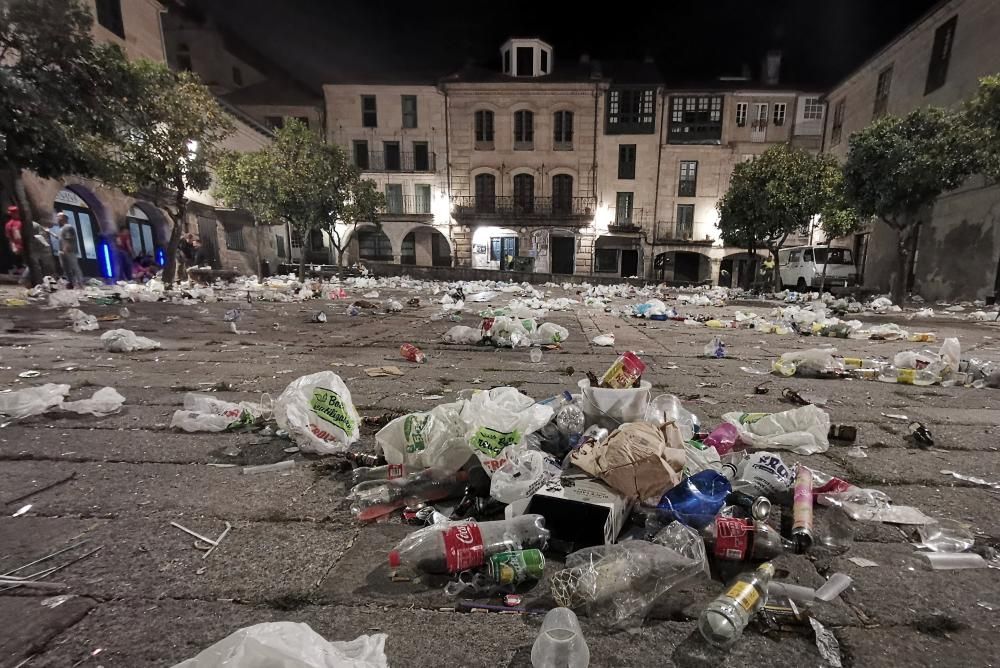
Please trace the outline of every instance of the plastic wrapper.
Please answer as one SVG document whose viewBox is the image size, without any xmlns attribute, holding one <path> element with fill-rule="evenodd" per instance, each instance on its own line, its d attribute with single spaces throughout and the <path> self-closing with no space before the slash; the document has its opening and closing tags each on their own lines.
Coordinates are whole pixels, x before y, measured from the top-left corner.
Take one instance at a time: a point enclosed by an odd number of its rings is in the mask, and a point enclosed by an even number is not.
<svg viewBox="0 0 1000 668">
<path fill-rule="evenodd" d="M 23 389 L 0 394 L 0 414 L 14 419 L 18 419 L 41 414 L 52 408 L 61 404 L 70 390 L 70 384 L 50 384 Z"/>
<path fill-rule="evenodd" d="M 534 329 L 534 321 L 528 321 L 531 325 L 531 331 L 527 328 L 522 320 L 505 316 L 499 316 L 494 319 L 492 325 L 489 329 L 489 334 L 494 344 L 499 347 L 508 347 L 512 348 L 523 347 L 530 347 L 532 343 L 531 333 Z"/>
<path fill-rule="evenodd" d="M 825 452 L 829 447 L 828 435 L 830 427 L 830 416 L 818 406 L 808 405 L 774 414 L 760 413 L 746 413 L 732 412 L 724 414 L 721 418 L 739 428 L 740 440 L 755 448 L 762 449 L 788 449 L 798 454 L 807 455 Z"/>
<path fill-rule="evenodd" d="M 431 468 L 444 472 L 455 472 L 473 456 L 465 435 L 467 426 L 460 416 L 464 401 L 436 405 L 431 411 L 408 414 L 392 420 L 376 434 L 376 440 L 388 464 L 400 464 L 416 469 Z"/>
<path fill-rule="evenodd" d="M 684 447 L 686 455 L 686 465 L 683 472 L 687 477 L 706 470 L 722 471 L 722 465 L 719 452 L 715 449 L 707 446 L 697 441 L 690 440 L 684 442 Z"/>
<path fill-rule="evenodd" d="M 274 403 L 274 416 L 279 427 L 287 431 L 302 451 L 320 454 L 329 454 L 346 451 L 349 445 L 358 440 L 360 417 L 353 403 L 350 391 L 338 375 L 330 371 L 323 371 L 300 377 L 288 385 Z"/>
<path fill-rule="evenodd" d="M 964 552 L 973 546 L 975 542 L 974 536 L 968 528 L 953 520 L 939 519 L 932 523 L 920 526 L 916 529 L 921 540 L 919 547 L 927 549 L 933 552 L 952 553 L 959 553 Z"/>
<path fill-rule="evenodd" d="M 466 437 L 469 445 L 489 474 L 501 467 L 506 458 L 504 451 L 509 447 L 521 444 L 524 436 L 538 430 L 553 418 L 553 407 L 537 403 L 531 398 L 510 387 L 500 387 L 476 393 L 463 405 L 460 416 L 466 427 Z"/>
<path fill-rule="evenodd" d="M 680 430 L 681 436 L 684 441 L 691 440 L 700 427 L 700 421 L 696 415 L 684 408 L 680 399 L 670 394 L 663 394 L 656 397 L 650 401 L 646 409 L 644 419 L 649 422 L 662 425 L 668 422 L 674 422 Z"/>
<path fill-rule="evenodd" d="M 582 394 L 580 403 L 589 424 L 597 424 L 612 429 L 624 423 L 644 420 L 650 399 L 651 382 L 642 380 L 638 388 L 625 388 L 621 389 L 592 387 L 589 379 L 583 379 L 577 382 Z"/>
<path fill-rule="evenodd" d="M 71 321 L 71 327 L 74 332 L 93 331 L 99 329 L 99 325 L 96 316 L 89 315 L 76 308 L 71 308 L 65 313 L 65 317 Z"/>
<path fill-rule="evenodd" d="M 443 336 L 443 341 L 450 344 L 473 345 L 479 343 L 482 338 L 480 330 L 467 326 L 457 325 L 448 330 Z"/>
<path fill-rule="evenodd" d="M 101 341 L 105 349 L 110 352 L 130 352 L 160 349 L 160 343 L 149 338 L 138 336 L 130 330 L 124 329 L 115 329 L 104 332 L 101 337 Z"/>
<path fill-rule="evenodd" d="M 59 406 L 60 410 L 101 417 L 115 413 L 121 410 L 125 398 L 114 389 L 109 386 L 96 391 L 91 398 L 70 402 L 62 402 Z"/>
<path fill-rule="evenodd" d="M 708 571 L 704 542 L 698 532 L 675 521 L 658 533 L 651 542 L 626 540 L 617 544 L 592 547 L 567 555 L 565 569 L 553 575 L 551 589 L 556 602 L 561 606 L 573 609 L 583 608 L 591 618 L 610 627 L 623 628 L 640 625 L 657 600 L 677 584 Z"/>
<path fill-rule="evenodd" d="M 703 356 L 710 358 L 723 358 L 726 356 L 725 345 L 720 337 L 716 336 L 703 347 Z"/>
<path fill-rule="evenodd" d="M 243 628 L 207 648 L 194 657 L 175 665 L 176 668 L 389 668 L 384 649 L 386 634 L 362 635 L 352 641 L 327 641 L 306 624 L 283 621 L 263 623 Z"/>
<path fill-rule="evenodd" d="M 798 351 L 794 351 L 782 354 L 779 359 L 774 362 L 772 367 L 774 372 L 785 377 L 797 375 L 804 377 L 817 377 L 839 373 L 844 371 L 844 365 L 842 359 L 834 357 L 835 348 L 820 348 Z"/>
<path fill-rule="evenodd" d="M 541 451 L 522 448 L 508 448 L 506 460 L 500 468 L 493 473 L 491 484 L 490 495 L 499 501 L 508 504 L 531 496 L 545 485 L 551 479 L 561 473 L 561 469 L 548 465 L 545 456 Z"/>
<path fill-rule="evenodd" d="M 534 334 L 532 338 L 535 343 L 544 344 L 558 344 L 568 339 L 569 332 L 565 327 L 552 323 L 542 323 Z"/>
<path fill-rule="evenodd" d="M 613 334 L 602 334 L 592 338 L 592 343 L 597 346 L 608 347 L 614 346 L 615 338 Z"/>
<path fill-rule="evenodd" d="M 185 393 L 183 409 L 175 411 L 170 426 L 188 432 L 220 432 L 254 423 L 264 412 L 261 407 L 247 402 L 235 403 L 222 400 L 210 395 L 195 393 Z"/>
<path fill-rule="evenodd" d="M 58 290 L 49 294 L 48 301 L 48 308 L 78 307 L 80 298 L 83 294 L 74 290 Z"/>
<path fill-rule="evenodd" d="M 855 488 L 846 491 L 818 495 L 817 500 L 820 504 L 839 508 L 850 518 L 859 521 L 872 521 L 910 525 L 923 525 L 935 522 L 915 507 L 893 505 L 887 495 L 879 490 Z"/>
</svg>

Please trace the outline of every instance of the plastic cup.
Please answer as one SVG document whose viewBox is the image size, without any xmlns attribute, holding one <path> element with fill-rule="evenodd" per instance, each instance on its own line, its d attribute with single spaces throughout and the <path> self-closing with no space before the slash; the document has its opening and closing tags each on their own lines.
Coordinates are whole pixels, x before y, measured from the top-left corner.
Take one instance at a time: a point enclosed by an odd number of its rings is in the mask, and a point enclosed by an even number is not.
<svg viewBox="0 0 1000 668">
<path fill-rule="evenodd" d="M 532 348 L 529 353 L 531 362 L 536 363 L 541 362 L 543 354 L 540 348 Z"/>
<path fill-rule="evenodd" d="M 550 610 L 546 615 L 538 636 L 532 647 L 531 658 L 533 668 L 587 668 L 589 664 L 589 649 L 584 638 L 579 622 L 574 612 L 567 608 L 560 607 Z"/>
</svg>

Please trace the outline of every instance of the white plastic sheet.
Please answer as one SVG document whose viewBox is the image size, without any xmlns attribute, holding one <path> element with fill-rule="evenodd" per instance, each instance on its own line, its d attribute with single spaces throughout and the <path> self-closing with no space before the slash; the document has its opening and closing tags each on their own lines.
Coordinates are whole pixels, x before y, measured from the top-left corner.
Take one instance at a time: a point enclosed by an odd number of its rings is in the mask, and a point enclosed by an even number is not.
<svg viewBox="0 0 1000 668">
<path fill-rule="evenodd" d="M 0 414 L 16 419 L 38 415 L 62 403 L 71 388 L 69 384 L 46 384 L 44 385 L 0 394 Z"/>
<path fill-rule="evenodd" d="M 194 657 L 178 664 L 173 668 L 389 668 L 384 649 L 386 634 L 362 635 L 352 641 L 327 641 L 304 623 L 282 622 L 269 622 L 242 628 L 204 650 Z"/>
<path fill-rule="evenodd" d="M 358 439 L 360 417 L 352 401 L 350 390 L 338 375 L 330 371 L 322 371 L 317 373 L 300 377 L 288 385 L 275 402 L 274 413 L 278 425 L 289 433 L 303 451 L 327 454 L 346 451 L 349 445 Z"/>
<path fill-rule="evenodd" d="M 138 336 L 130 330 L 124 329 L 116 329 L 105 332 L 101 337 L 101 341 L 107 351 L 112 352 L 130 352 L 160 349 L 160 343 L 149 338 Z"/>
<path fill-rule="evenodd" d="M 111 387 L 104 387 L 93 394 L 91 398 L 68 402 L 63 402 L 58 406 L 62 410 L 77 413 L 83 415 L 91 415 L 101 417 L 120 411 L 126 398 Z"/>
<path fill-rule="evenodd" d="M 460 414 L 465 402 L 459 401 L 435 406 L 431 411 L 408 414 L 392 420 L 376 434 L 376 441 L 389 464 L 404 464 L 415 469 L 430 468 L 443 472 L 453 472 L 468 461 L 472 454 L 465 436 L 466 426 Z"/>
<path fill-rule="evenodd" d="M 71 326 L 74 332 L 92 331 L 99 329 L 99 325 L 96 316 L 89 315 L 76 308 L 71 308 L 63 315 L 71 321 Z"/>
<path fill-rule="evenodd" d="M 741 440 L 757 449 L 789 449 L 798 454 L 807 455 L 824 452 L 829 449 L 828 435 L 830 426 L 830 416 L 818 406 L 810 405 L 778 413 L 749 413 L 731 412 L 723 415 L 722 419 L 736 426 L 739 430 Z"/>
<path fill-rule="evenodd" d="M 170 426 L 188 432 L 221 432 L 244 424 L 251 423 L 265 412 L 261 407 L 245 402 L 237 403 L 225 401 L 206 394 L 187 393 L 184 398 L 184 409 L 175 411 Z"/>
<path fill-rule="evenodd" d="M 457 325 L 448 330 L 443 336 L 443 342 L 453 344 L 474 345 L 482 339 L 481 331 L 467 326 Z"/>
</svg>

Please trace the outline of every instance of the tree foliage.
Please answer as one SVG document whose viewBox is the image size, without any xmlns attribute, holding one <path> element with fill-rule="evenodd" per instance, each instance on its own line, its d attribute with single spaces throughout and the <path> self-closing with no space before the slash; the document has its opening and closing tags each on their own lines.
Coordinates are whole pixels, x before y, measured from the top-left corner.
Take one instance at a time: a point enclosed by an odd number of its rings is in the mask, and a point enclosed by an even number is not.
<svg viewBox="0 0 1000 668">
<path fill-rule="evenodd" d="M 905 285 L 917 237 L 916 232 L 936 200 L 941 194 L 962 184 L 966 177 L 977 170 L 979 161 L 973 133 L 960 114 L 938 108 L 920 108 L 902 117 L 887 116 L 851 135 L 844 173 L 846 199 L 861 216 L 875 217 L 896 231 L 898 236 L 897 270 L 892 289 L 892 299 L 898 303 L 904 299 Z"/>
<path fill-rule="evenodd" d="M 1000 180 L 1000 74 L 981 78 L 976 95 L 968 102 L 965 108 L 966 119 L 976 135 L 975 142 L 978 152 L 982 171 L 995 180 Z"/>
<path fill-rule="evenodd" d="M 320 229 L 328 232 L 342 262 L 349 233 L 361 222 L 378 223 L 378 212 L 385 204 L 384 196 L 377 191 L 372 181 L 361 179 L 360 173 L 340 147 L 324 143 L 316 133 L 300 122 L 292 121 L 276 132 L 275 142 L 255 153 L 228 154 L 221 160 L 214 193 L 227 205 L 244 209 L 259 219 L 287 223 L 307 240 L 312 230 Z M 299 270 L 302 275 L 305 256 L 304 252 Z"/>
<path fill-rule="evenodd" d="M 162 208 L 168 211 L 174 223 L 168 247 L 164 280 L 169 283 L 174 279 L 177 247 L 186 217 L 188 191 L 207 190 L 212 180 L 212 167 L 219 154 L 219 143 L 233 131 L 233 120 L 219 105 L 212 93 L 191 72 L 174 72 L 164 64 L 140 59 L 129 63 L 130 102 L 118 117 L 114 138 L 106 147 L 107 158 L 103 178 L 129 192 L 144 191 Z"/>
<path fill-rule="evenodd" d="M 774 280 L 775 288 L 780 288 L 780 277 L 777 270 L 777 251 L 789 235 L 805 229 L 811 219 L 828 207 L 835 198 L 840 180 L 840 170 L 833 158 L 781 144 L 772 147 L 751 161 L 738 163 L 733 173 L 729 188 L 718 204 L 720 219 L 719 225 L 723 240 L 728 244 L 746 248 L 752 252 L 762 248 L 770 251 L 775 264 Z"/>
</svg>

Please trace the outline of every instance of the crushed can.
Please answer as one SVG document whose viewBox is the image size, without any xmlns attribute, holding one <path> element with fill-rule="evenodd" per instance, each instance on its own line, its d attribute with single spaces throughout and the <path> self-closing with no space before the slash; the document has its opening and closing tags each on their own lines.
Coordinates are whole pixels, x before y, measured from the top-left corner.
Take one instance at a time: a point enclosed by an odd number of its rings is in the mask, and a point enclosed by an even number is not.
<svg viewBox="0 0 1000 668">
<path fill-rule="evenodd" d="M 545 559 L 541 551 L 537 549 L 529 549 L 499 553 L 489 557 L 486 565 L 488 578 L 498 585 L 515 585 L 531 580 L 540 580 L 543 574 Z"/>
</svg>

